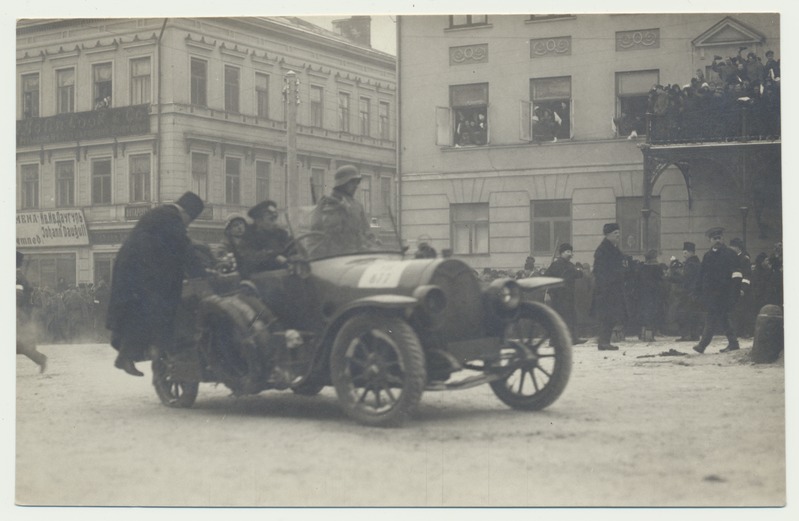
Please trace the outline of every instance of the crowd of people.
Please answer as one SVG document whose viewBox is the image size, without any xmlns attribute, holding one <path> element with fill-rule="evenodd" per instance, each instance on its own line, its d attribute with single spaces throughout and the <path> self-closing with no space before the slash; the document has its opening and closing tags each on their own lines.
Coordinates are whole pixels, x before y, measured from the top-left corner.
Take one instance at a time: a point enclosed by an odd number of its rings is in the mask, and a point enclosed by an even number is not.
<svg viewBox="0 0 799 521">
<path fill-rule="evenodd" d="M 32 324 L 35 328 L 40 342 L 54 343 L 103 342 L 108 340 L 109 335 L 104 325 L 106 309 L 108 303 L 109 289 L 107 284 L 102 280 L 96 285 L 92 283 L 68 286 L 62 283 L 56 289 L 45 286 L 32 286 L 29 304 Z"/>
<path fill-rule="evenodd" d="M 780 136 L 780 61 L 774 59 L 773 51 L 766 51 L 765 62 L 753 52 L 744 53 L 748 48 L 740 47 L 738 55 L 726 58 L 716 55 L 711 66 L 716 78 L 706 79 L 703 71 L 699 68 L 690 82 L 682 86 L 678 84 L 654 85 L 648 93 L 646 116 L 649 124 L 642 117 L 624 113 L 614 121 L 620 135 L 635 137 L 645 130 L 651 141 L 664 142 L 684 142 L 746 138 L 774 138 Z"/>
</svg>

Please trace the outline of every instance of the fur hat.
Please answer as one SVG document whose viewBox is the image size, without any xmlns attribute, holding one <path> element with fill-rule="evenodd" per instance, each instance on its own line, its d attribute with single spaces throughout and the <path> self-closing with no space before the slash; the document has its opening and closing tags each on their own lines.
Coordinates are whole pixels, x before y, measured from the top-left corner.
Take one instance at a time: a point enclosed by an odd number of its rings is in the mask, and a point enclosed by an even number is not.
<svg viewBox="0 0 799 521">
<path fill-rule="evenodd" d="M 696 246 L 693 242 L 689 242 L 685 241 L 683 245 L 683 249 L 684 251 L 695 252 L 696 250 Z"/>
<path fill-rule="evenodd" d="M 573 251 L 573 247 L 571 244 L 567 243 L 562 243 L 558 248 L 558 254 L 561 254 L 566 251 Z"/>
<path fill-rule="evenodd" d="M 708 229 L 705 234 L 708 239 L 712 238 L 716 236 L 720 236 L 723 235 L 724 229 L 723 227 L 713 227 L 709 229 Z"/>
<path fill-rule="evenodd" d="M 174 203 L 184 209 L 192 221 L 204 210 L 204 204 L 201 198 L 191 191 L 187 191 Z"/>
<path fill-rule="evenodd" d="M 348 182 L 354 179 L 361 179 L 362 176 L 359 174 L 355 166 L 351 165 L 343 165 L 336 170 L 334 178 L 334 187 L 339 187 L 344 185 Z"/>
<path fill-rule="evenodd" d="M 254 220 L 259 218 L 268 212 L 277 212 L 277 205 L 274 201 L 270 200 L 264 200 L 253 207 L 249 209 L 247 215 Z"/>
<path fill-rule="evenodd" d="M 618 223 L 613 222 L 615 223 L 608 223 L 603 226 L 603 235 L 607 235 L 615 231 L 620 229 Z"/>
<path fill-rule="evenodd" d="M 226 224 L 225 228 L 228 228 L 234 221 L 240 220 L 246 224 L 250 224 L 251 220 L 247 217 L 241 214 L 237 213 L 232 213 L 227 216 L 226 220 Z"/>
</svg>

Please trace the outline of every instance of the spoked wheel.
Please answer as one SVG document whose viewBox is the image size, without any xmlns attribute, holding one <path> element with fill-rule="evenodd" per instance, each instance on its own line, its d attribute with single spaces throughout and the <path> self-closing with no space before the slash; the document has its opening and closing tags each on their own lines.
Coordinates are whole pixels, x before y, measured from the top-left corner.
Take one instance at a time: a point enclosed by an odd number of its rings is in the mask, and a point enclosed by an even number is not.
<svg viewBox="0 0 799 521">
<path fill-rule="evenodd" d="M 424 389 L 426 380 L 425 359 L 419 340 L 412 328 L 401 318 L 370 313 L 364 313 L 349 319 L 340 330 L 335 340 L 331 355 L 331 368 L 332 378 L 338 397 L 349 416 L 361 423 L 373 426 L 396 426 L 401 424 L 417 407 Z"/>
<path fill-rule="evenodd" d="M 499 399 L 512 408 L 527 410 L 540 410 L 552 404 L 563 392 L 568 382 L 572 364 L 572 348 L 567 326 L 556 312 L 546 306 L 535 302 L 523 303 L 516 320 L 506 326 L 500 364 L 510 372 L 506 378 L 491 382 L 492 389 Z"/>
<path fill-rule="evenodd" d="M 187 382 L 175 380 L 169 372 L 165 360 L 159 356 L 154 358 L 152 363 L 153 379 L 153 383 L 157 394 L 163 404 L 170 407 L 181 408 L 187 408 L 193 406 L 198 394 L 199 382 Z"/>
</svg>

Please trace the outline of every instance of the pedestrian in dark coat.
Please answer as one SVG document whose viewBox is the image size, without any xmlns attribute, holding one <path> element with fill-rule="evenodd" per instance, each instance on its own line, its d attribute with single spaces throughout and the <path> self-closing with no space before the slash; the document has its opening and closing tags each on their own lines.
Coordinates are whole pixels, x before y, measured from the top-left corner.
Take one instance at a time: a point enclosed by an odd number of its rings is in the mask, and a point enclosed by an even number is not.
<svg viewBox="0 0 799 521">
<path fill-rule="evenodd" d="M 651 249 L 645 255 L 645 261 L 639 268 L 637 274 L 636 287 L 638 294 L 638 322 L 642 329 L 640 337 L 643 340 L 654 340 L 654 333 L 663 316 L 664 306 L 663 270 L 657 260 L 658 254 L 657 250 Z M 651 337 L 646 333 L 651 330 Z"/>
<path fill-rule="evenodd" d="M 692 242 L 684 242 L 683 249 L 684 262 L 681 276 L 678 280 L 679 286 L 679 298 L 677 320 L 681 336 L 675 341 L 698 341 L 702 325 L 702 308 L 698 298 L 698 287 L 701 262 L 695 252 L 696 245 Z"/>
<path fill-rule="evenodd" d="M 558 248 L 559 255 L 545 272 L 545 276 L 556 277 L 564 280 L 564 286 L 548 289 L 552 307 L 565 321 L 569 328 L 574 345 L 585 343 L 587 341 L 579 338 L 577 330 L 577 317 L 575 303 L 575 280 L 583 277 L 582 269 L 571 262 L 573 255 L 573 246 L 568 243 L 563 243 Z"/>
<path fill-rule="evenodd" d="M 715 227 L 708 230 L 705 235 L 710 239 L 711 249 L 703 256 L 699 278 L 699 291 L 707 313 L 705 325 L 700 342 L 692 348 L 699 353 L 703 353 L 710 342 L 716 330 L 721 327 L 728 340 L 728 345 L 720 352 L 727 352 L 739 349 L 739 344 L 733 327 L 730 320 L 730 312 L 734 307 L 739 295 L 742 276 L 737 257 L 734 252 L 723 244 L 723 228 Z"/>
<path fill-rule="evenodd" d="M 163 205 L 148 211 L 138 222 L 118 252 L 114 265 L 106 326 L 112 333 L 111 344 L 119 353 L 115 363 L 116 367 L 134 376 L 144 376 L 135 366 L 134 362 L 148 359 L 150 346 L 164 348 L 170 345 L 176 312 L 180 302 L 184 275 L 193 276 L 201 275 L 204 271 L 197 261 L 187 231 L 187 225 L 203 211 L 203 201 L 193 192 L 186 192 L 175 203 Z"/>
<path fill-rule="evenodd" d="M 742 275 L 739 297 L 732 312 L 732 320 L 737 332 L 738 336 L 744 338 L 751 338 L 754 333 L 755 320 L 757 312 L 754 308 L 754 301 L 751 283 L 752 276 L 751 259 L 747 252 L 745 251 L 743 241 L 737 237 L 730 240 L 730 248 L 736 253 L 739 269 Z"/>
<path fill-rule="evenodd" d="M 620 236 L 619 224 L 615 223 L 604 224 L 603 231 L 605 237 L 595 251 L 593 271 L 595 280 L 594 292 L 592 300 L 591 313 L 599 321 L 598 350 L 618 350 L 618 346 L 610 344 L 613 327 L 617 324 L 624 324 L 627 319 L 627 312 L 624 293 L 625 263 L 625 257 L 619 248 Z"/>
</svg>

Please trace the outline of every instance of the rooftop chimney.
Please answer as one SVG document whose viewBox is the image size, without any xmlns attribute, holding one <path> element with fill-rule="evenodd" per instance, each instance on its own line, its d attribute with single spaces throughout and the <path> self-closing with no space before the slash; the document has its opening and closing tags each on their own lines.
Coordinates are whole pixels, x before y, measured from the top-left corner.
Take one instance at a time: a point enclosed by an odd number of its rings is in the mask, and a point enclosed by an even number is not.
<svg viewBox="0 0 799 521">
<path fill-rule="evenodd" d="M 333 20 L 332 24 L 336 32 L 353 42 L 367 47 L 371 47 L 371 16 L 353 16 L 346 19 Z"/>
</svg>

